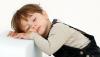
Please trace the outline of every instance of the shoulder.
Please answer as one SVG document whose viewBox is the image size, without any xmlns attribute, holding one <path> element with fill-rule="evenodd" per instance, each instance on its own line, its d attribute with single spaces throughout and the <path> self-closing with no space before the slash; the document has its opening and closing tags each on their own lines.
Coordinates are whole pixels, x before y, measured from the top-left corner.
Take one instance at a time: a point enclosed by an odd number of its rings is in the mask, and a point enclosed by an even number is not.
<svg viewBox="0 0 100 57">
<path fill-rule="evenodd" d="M 68 25 L 64 23 L 59 19 L 55 19 L 51 22 L 53 23 L 52 28 L 60 27 L 64 27 L 65 26 L 70 27 Z"/>
<path fill-rule="evenodd" d="M 59 22 L 55 24 L 54 24 L 51 29 L 50 32 L 51 33 L 66 33 L 67 31 L 67 33 L 76 31 L 72 28 L 71 28 L 67 25 L 63 23 Z"/>
<path fill-rule="evenodd" d="M 69 28 L 69 26 L 63 23 L 59 22 L 55 24 L 51 27 L 54 28 L 65 28 L 63 27 Z"/>
</svg>

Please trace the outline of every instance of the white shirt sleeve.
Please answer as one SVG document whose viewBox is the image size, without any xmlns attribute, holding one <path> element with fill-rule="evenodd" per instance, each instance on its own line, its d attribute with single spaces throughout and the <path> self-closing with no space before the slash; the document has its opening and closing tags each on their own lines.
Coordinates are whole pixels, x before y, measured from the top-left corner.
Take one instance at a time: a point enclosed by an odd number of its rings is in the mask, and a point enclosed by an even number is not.
<svg viewBox="0 0 100 57">
<path fill-rule="evenodd" d="M 65 25 L 61 23 L 57 23 L 51 28 L 48 38 L 48 40 L 47 40 L 41 36 L 36 33 L 34 33 L 32 34 L 32 38 L 33 38 L 36 45 L 44 52 L 49 55 L 52 55 L 54 53 L 64 45 L 64 42 L 65 44 L 67 40 L 68 42 L 68 40 L 75 31 L 75 30 L 66 25 Z"/>
</svg>

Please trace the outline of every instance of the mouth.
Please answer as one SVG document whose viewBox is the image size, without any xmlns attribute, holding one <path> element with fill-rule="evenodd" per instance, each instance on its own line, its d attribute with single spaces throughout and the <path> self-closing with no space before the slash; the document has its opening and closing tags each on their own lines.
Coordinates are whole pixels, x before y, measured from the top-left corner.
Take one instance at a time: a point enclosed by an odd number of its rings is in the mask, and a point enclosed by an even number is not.
<svg viewBox="0 0 100 57">
<path fill-rule="evenodd" d="M 37 30 L 38 34 L 40 30 L 40 27 L 38 27 Z"/>
</svg>

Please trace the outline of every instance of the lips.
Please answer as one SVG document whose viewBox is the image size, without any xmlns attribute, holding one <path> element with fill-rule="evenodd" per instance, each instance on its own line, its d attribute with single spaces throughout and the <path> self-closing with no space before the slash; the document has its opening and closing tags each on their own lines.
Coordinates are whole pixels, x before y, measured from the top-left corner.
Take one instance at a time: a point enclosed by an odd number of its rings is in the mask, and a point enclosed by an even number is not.
<svg viewBox="0 0 100 57">
<path fill-rule="evenodd" d="M 36 29 L 39 34 L 40 27 L 39 27 Z"/>
</svg>

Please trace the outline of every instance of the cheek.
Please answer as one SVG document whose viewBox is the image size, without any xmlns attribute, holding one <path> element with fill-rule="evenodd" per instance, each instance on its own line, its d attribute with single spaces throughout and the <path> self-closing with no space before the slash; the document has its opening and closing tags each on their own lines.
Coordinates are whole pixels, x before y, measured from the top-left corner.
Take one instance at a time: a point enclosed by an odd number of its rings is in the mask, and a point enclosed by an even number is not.
<svg viewBox="0 0 100 57">
<path fill-rule="evenodd" d="M 39 34 L 43 35 L 45 32 L 46 32 L 48 23 L 47 20 L 41 20 L 39 24 L 40 26 Z"/>
<path fill-rule="evenodd" d="M 39 30 L 39 34 L 43 35 L 46 31 L 47 27 L 46 25 L 41 25 L 41 26 Z"/>
</svg>

